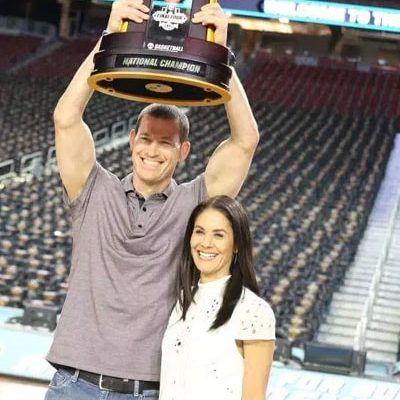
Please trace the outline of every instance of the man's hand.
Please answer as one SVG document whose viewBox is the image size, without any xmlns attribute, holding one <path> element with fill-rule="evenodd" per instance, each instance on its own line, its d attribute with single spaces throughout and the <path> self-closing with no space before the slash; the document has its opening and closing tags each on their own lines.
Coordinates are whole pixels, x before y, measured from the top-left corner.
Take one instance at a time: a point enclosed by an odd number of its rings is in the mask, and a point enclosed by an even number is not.
<svg viewBox="0 0 400 400">
<path fill-rule="evenodd" d="M 227 42 L 228 22 L 228 16 L 224 12 L 221 7 L 217 2 L 213 4 L 207 4 L 201 7 L 200 11 L 194 14 L 192 20 L 193 23 L 200 23 L 204 26 L 211 26 L 215 28 L 215 43 L 225 46 Z"/>
<path fill-rule="evenodd" d="M 143 0 L 118 0 L 113 3 L 112 8 L 107 27 L 107 32 L 110 33 L 119 32 L 122 24 L 125 19 L 128 19 L 132 21 L 137 23 L 141 23 L 145 20 L 149 20 L 149 8 L 143 4 Z"/>
</svg>

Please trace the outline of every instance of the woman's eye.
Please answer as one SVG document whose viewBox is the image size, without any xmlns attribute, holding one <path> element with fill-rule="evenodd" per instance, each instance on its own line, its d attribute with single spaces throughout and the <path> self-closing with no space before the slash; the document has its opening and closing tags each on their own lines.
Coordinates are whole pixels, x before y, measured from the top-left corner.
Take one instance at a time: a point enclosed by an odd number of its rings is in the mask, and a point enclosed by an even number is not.
<svg viewBox="0 0 400 400">
<path fill-rule="evenodd" d="M 224 237 L 222 233 L 217 233 L 216 232 L 215 237 L 219 238 L 223 238 Z"/>
<path fill-rule="evenodd" d="M 204 232 L 202 230 L 196 229 L 192 232 L 195 234 L 201 234 Z"/>
</svg>

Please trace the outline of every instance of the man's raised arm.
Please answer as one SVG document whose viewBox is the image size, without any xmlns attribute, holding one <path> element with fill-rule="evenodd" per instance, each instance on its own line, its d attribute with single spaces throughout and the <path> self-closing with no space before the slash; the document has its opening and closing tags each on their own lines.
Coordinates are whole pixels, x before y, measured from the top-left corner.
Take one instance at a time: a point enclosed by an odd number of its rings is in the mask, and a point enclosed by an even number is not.
<svg viewBox="0 0 400 400">
<path fill-rule="evenodd" d="M 56 154 L 60 175 L 66 190 L 71 201 L 78 197 L 95 162 L 95 148 L 91 132 L 83 120 L 83 114 L 93 92 L 88 86 L 87 81 L 93 68 L 93 56 L 99 50 L 100 40 L 77 71 L 63 95 L 59 100 L 54 112 L 55 134 Z M 148 9 L 141 0 L 121 0 L 114 2 L 107 27 L 109 33 L 119 31 L 122 21 L 126 18 L 138 23 L 148 18 Z"/>
<path fill-rule="evenodd" d="M 211 196 L 222 194 L 228 195 L 234 197 L 238 194 L 243 183 L 247 176 L 259 139 L 259 134 L 257 125 L 243 88 L 234 70 L 230 83 L 231 100 L 225 106 L 230 128 L 230 137 L 219 145 L 215 150 L 210 159 L 206 168 L 205 179 L 208 195 Z"/>
<path fill-rule="evenodd" d="M 231 100 L 225 105 L 231 133 L 230 137 L 219 145 L 211 156 L 205 171 L 205 182 L 209 197 L 223 194 L 234 197 L 238 194 L 243 183 L 248 173 L 253 156 L 259 140 L 259 131 L 245 92 L 234 69 L 230 84 Z M 228 19 L 226 15 L 218 4 L 208 4 L 203 6 L 200 12 L 195 14 L 193 22 L 198 22 L 204 25 L 213 25 L 215 28 L 215 42 L 221 45 L 226 45 Z"/>
</svg>

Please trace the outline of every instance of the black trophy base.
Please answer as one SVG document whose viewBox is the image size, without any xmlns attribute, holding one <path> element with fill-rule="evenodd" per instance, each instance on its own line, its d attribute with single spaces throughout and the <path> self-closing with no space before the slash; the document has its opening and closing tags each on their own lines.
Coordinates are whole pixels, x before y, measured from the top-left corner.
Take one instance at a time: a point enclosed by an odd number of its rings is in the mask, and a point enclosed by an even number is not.
<svg viewBox="0 0 400 400">
<path fill-rule="evenodd" d="M 223 104 L 230 100 L 229 82 L 232 72 L 228 65 L 229 51 L 224 47 L 213 43 L 195 39 L 188 39 L 185 47 L 191 50 L 180 53 L 163 52 L 135 47 L 135 43 L 141 42 L 142 38 L 136 33 L 124 32 L 126 33 L 112 33 L 103 37 L 101 48 L 95 57 L 95 67 L 88 81 L 90 87 L 103 93 L 130 100 L 152 103 L 158 103 L 173 104 L 179 106 L 207 106 Z"/>
</svg>

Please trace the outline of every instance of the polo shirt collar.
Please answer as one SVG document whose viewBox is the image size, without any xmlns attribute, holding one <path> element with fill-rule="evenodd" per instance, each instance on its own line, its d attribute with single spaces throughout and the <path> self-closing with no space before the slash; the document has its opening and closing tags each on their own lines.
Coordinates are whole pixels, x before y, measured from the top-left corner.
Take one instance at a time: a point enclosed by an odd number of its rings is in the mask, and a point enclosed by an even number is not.
<svg viewBox="0 0 400 400">
<path fill-rule="evenodd" d="M 133 173 L 129 174 L 123 178 L 121 182 L 123 187 L 126 194 L 130 192 L 134 192 L 136 195 L 140 196 L 142 195 L 138 192 L 137 192 L 133 185 L 133 178 L 132 180 Z M 166 198 L 168 198 L 172 193 L 177 186 L 176 180 L 172 179 L 171 179 L 170 183 L 164 191 L 160 193 L 156 193 L 152 195 L 161 195 Z"/>
</svg>

